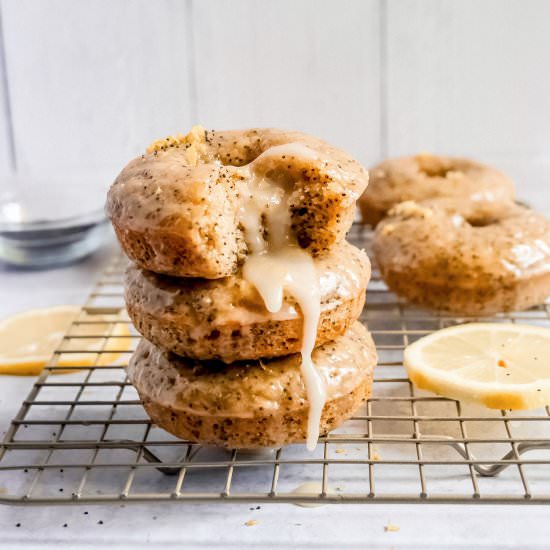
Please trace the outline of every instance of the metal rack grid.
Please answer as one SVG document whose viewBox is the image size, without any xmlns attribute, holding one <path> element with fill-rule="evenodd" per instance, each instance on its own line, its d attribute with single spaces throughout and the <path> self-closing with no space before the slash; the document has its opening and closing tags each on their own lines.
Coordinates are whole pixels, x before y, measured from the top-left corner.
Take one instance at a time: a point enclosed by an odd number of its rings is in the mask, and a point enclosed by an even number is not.
<svg viewBox="0 0 550 550">
<path fill-rule="evenodd" d="M 371 399 L 343 426 L 321 439 L 316 451 L 309 453 L 302 444 L 258 452 L 228 451 L 189 443 L 177 439 L 150 423 L 132 386 L 127 381 L 123 367 L 140 338 L 129 323 L 123 306 L 121 277 L 126 260 L 118 256 L 103 276 L 11 424 L 0 449 L 0 484 L 7 489 L 0 496 L 2 504 L 60 504 L 150 501 L 340 502 L 481 503 L 550 503 L 550 408 L 527 412 L 493 411 L 415 390 L 407 378 L 401 363 L 404 346 L 431 331 L 470 320 L 410 307 L 389 292 L 375 271 L 367 292 L 367 306 L 362 316 L 377 343 L 379 358 Z M 499 322 L 523 322 L 550 326 L 549 304 L 525 312 L 499 315 L 490 319 Z M 354 226 L 349 239 L 355 244 L 368 248 L 370 233 Z"/>
</svg>

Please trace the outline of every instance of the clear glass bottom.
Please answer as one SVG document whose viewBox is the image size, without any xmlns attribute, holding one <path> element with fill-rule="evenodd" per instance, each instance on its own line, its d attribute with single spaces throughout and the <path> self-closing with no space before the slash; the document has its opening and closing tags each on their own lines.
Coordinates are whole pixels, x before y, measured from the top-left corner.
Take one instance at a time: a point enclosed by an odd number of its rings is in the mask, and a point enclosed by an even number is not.
<svg viewBox="0 0 550 550">
<path fill-rule="evenodd" d="M 108 222 L 104 221 L 99 223 L 60 229 L 51 229 L 36 231 L 13 231 L 0 233 L 0 260 L 12 265 L 33 268 L 45 268 L 71 262 L 84 257 L 95 251 L 105 240 L 109 230 Z"/>
</svg>

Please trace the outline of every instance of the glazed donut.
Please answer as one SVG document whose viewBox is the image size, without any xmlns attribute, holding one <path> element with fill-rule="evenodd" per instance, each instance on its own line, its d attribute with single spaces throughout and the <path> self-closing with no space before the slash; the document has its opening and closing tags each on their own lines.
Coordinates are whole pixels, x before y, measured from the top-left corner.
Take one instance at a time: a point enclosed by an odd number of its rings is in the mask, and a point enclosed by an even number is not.
<svg viewBox="0 0 550 550">
<path fill-rule="evenodd" d="M 250 226 L 268 242 L 275 238 L 280 226 L 289 225 L 289 232 L 298 245 L 315 256 L 343 240 L 353 220 L 356 201 L 368 183 L 368 174 L 364 168 L 345 153 L 318 139 L 299 132 L 270 129 L 256 129 L 217 132 L 195 127 L 189 134 L 155 142 L 144 155 L 133 160 L 125 167 L 109 190 L 106 208 L 120 243 L 129 258 L 143 268 L 159 273 L 182 277 L 221 278 L 235 273 L 249 251 L 249 234 Z M 270 231 L 269 216 L 281 206 L 289 221 L 276 220 L 277 231 Z"/>
<path fill-rule="evenodd" d="M 502 173 L 495 169 L 471 160 L 426 154 L 386 160 L 370 170 L 370 185 L 358 201 L 363 222 L 374 226 L 381 220 L 392 207 L 400 202 L 411 200 L 418 202 L 423 200 L 440 197 L 454 197 L 480 203 L 497 204 L 513 200 L 515 195 L 514 183 Z"/>
<path fill-rule="evenodd" d="M 550 221 L 541 215 L 511 202 L 499 206 L 446 199 L 436 199 L 420 203 L 409 201 L 397 205 L 377 227 L 373 242 L 373 251 L 382 277 L 392 291 L 419 305 L 463 314 L 482 315 L 505 311 L 522 310 L 544 302 L 550 294 Z"/>
<path fill-rule="evenodd" d="M 127 368 L 128 377 L 137 390 L 149 415 L 155 424 L 182 439 L 229 448 L 279 447 L 286 444 L 301 442 L 306 440 L 309 404 L 300 367 L 301 357 L 297 354 L 275 359 L 231 364 L 199 362 L 164 352 L 147 341 L 142 339 Z M 362 324 L 355 322 L 345 334 L 315 350 L 313 356 L 317 369 L 326 385 L 327 399 L 321 416 L 320 433 L 324 434 L 337 427 L 352 415 L 370 395 L 374 367 L 376 363 L 376 350 L 370 335 Z"/>
<path fill-rule="evenodd" d="M 127 269 L 125 277 L 125 297 L 128 313 L 135 327 L 143 336 L 162 349 L 181 355 L 198 359 L 220 359 L 228 363 L 239 360 L 279 356 L 299 352 L 302 340 L 303 321 L 297 301 L 285 291 L 283 306 L 278 313 L 269 313 L 257 289 L 239 273 L 222 279 L 179 279 L 147 272 L 132 264 Z M 344 333 L 351 323 L 359 317 L 364 304 L 366 287 L 370 276 L 370 263 L 365 253 L 345 241 L 320 258 L 314 260 L 319 279 L 321 308 L 316 345 L 321 345 Z"/>
</svg>

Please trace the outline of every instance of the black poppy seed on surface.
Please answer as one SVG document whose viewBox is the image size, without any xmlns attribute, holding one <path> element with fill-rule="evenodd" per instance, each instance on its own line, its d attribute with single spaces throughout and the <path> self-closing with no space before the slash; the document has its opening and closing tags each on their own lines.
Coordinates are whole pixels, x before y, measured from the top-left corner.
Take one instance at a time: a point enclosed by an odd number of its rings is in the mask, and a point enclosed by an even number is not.
<svg viewBox="0 0 550 550">
<path fill-rule="evenodd" d="M 100 525 L 104 524 L 103 523 L 103 520 L 99 520 L 97 523 Z"/>
<path fill-rule="evenodd" d="M 88 511 L 84 511 L 83 513 L 84 515 L 88 515 Z"/>
<path fill-rule="evenodd" d="M 15 527 L 16 526 L 17 527 L 21 527 L 21 523 L 16 523 Z"/>
<path fill-rule="evenodd" d="M 68 527 L 68 524 L 66 523 L 64 524 L 63 525 L 64 528 Z"/>
</svg>

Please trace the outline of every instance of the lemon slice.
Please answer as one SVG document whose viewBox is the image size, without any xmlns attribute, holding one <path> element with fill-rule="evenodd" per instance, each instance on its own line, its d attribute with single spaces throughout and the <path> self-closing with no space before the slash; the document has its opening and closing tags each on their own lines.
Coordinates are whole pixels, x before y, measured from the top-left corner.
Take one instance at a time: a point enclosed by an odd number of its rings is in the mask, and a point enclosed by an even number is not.
<svg viewBox="0 0 550 550">
<path fill-rule="evenodd" d="M 96 365 L 103 366 L 116 363 L 120 358 L 122 351 L 130 350 L 131 345 L 129 328 L 126 323 L 114 325 L 114 329 L 110 332 L 111 325 L 104 316 L 94 315 L 84 319 L 87 323 L 72 325 L 82 312 L 79 306 L 61 306 L 49 308 L 31 310 L 0 321 L 0 374 L 21 375 L 38 375 L 51 358 L 55 350 L 61 350 L 68 353 L 60 353 L 54 365 L 62 367 L 70 367 L 73 371 L 79 367 Z M 111 353 L 97 353 L 105 350 L 118 350 Z M 62 340 L 67 333 L 72 338 Z M 55 371 L 66 373 L 71 371 L 69 370 Z"/>
<path fill-rule="evenodd" d="M 406 348 L 404 354 L 404 363 L 411 381 L 418 387 L 451 398 L 479 403 L 491 409 L 532 409 L 550 404 L 550 329 L 529 325 L 486 323 L 472 323 L 442 329 L 418 340 Z"/>
</svg>

